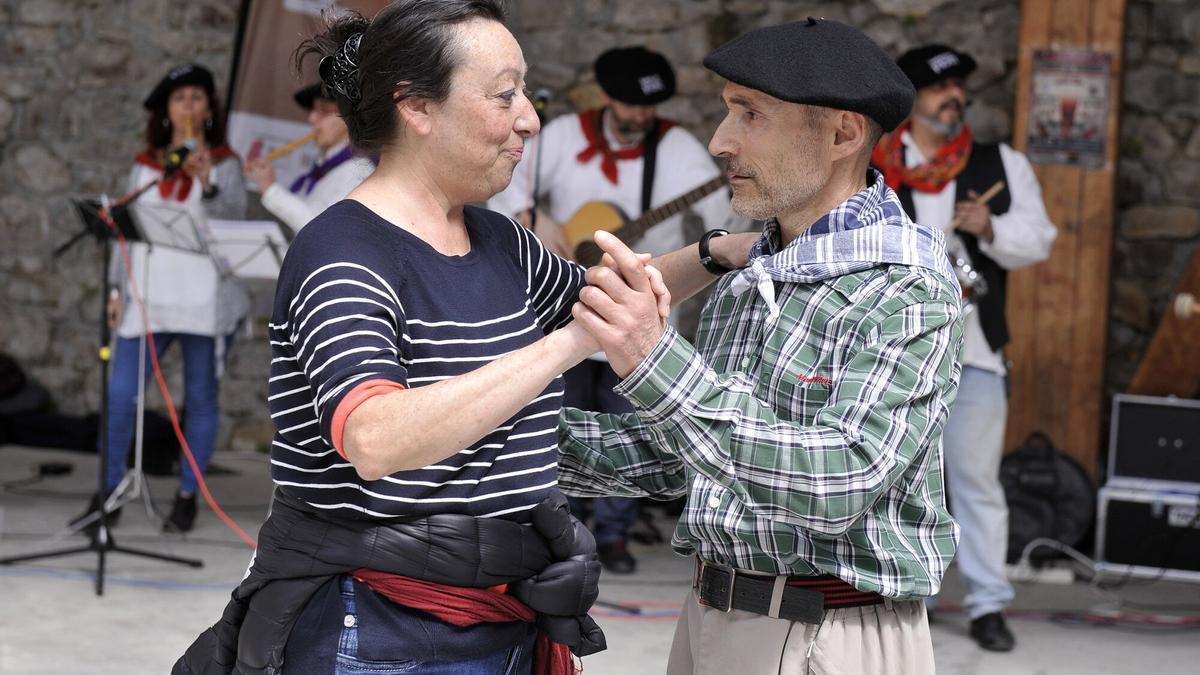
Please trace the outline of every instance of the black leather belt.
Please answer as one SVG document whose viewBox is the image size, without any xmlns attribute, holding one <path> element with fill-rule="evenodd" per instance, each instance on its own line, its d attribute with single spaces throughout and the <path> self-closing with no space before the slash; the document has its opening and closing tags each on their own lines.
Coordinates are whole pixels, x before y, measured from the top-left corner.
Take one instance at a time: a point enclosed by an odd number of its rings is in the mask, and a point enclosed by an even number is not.
<svg viewBox="0 0 1200 675">
<path fill-rule="evenodd" d="M 701 603 L 726 612 L 735 609 L 787 620 L 805 623 L 820 623 L 826 609 L 883 604 L 886 598 L 877 594 L 859 591 L 837 577 L 773 576 L 748 574 L 720 564 L 698 561 L 693 586 Z"/>
</svg>

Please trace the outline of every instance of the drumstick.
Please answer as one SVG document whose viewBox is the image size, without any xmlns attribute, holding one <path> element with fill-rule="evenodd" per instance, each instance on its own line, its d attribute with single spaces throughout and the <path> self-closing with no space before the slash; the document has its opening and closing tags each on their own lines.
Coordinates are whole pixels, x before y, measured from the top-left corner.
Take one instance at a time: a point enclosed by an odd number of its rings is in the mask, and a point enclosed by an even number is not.
<svg viewBox="0 0 1200 675">
<path fill-rule="evenodd" d="M 998 181 L 975 199 L 973 203 L 980 205 L 985 205 L 1001 191 L 1005 186 L 1005 181 Z M 956 229 L 960 223 L 960 218 L 956 216 L 951 223 L 951 230 Z"/>
<path fill-rule="evenodd" d="M 295 139 L 269 153 L 265 158 L 266 161 L 271 162 L 289 153 L 315 139 L 315 131 L 304 136 Z"/>
</svg>

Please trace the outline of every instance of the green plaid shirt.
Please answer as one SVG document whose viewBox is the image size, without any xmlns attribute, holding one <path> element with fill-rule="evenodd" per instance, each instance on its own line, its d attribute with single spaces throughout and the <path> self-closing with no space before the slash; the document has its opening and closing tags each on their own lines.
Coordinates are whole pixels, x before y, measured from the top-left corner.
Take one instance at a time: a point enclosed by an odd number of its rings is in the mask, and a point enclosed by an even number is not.
<svg viewBox="0 0 1200 675">
<path fill-rule="evenodd" d="M 571 495 L 687 496 L 687 505 L 672 540 L 679 553 L 758 572 L 801 575 L 834 574 L 858 588 L 898 599 L 934 595 L 956 548 L 957 527 L 945 507 L 941 439 L 960 375 L 961 328 L 958 289 L 943 275 L 917 265 L 885 264 L 811 283 L 775 283 L 777 319 L 758 292 L 731 292 L 734 273 L 723 277 L 704 309 L 694 347 L 670 328 L 651 353 L 615 390 L 632 402 L 636 413 L 618 416 L 565 409 L 559 423 L 560 486 Z"/>
</svg>

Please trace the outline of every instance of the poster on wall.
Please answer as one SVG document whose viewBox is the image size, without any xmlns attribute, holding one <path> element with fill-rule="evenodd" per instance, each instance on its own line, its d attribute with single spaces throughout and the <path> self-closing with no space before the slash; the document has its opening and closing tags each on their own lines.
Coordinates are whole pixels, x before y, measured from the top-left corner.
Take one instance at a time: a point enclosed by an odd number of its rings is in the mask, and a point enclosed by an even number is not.
<svg viewBox="0 0 1200 675">
<path fill-rule="evenodd" d="M 1105 164 L 1107 121 L 1109 105 L 1112 59 L 1111 53 L 1077 49 L 1039 49 L 1034 51 L 1031 82 L 1032 91 L 1026 153 L 1032 162 L 1040 164 L 1054 164 L 1078 166 L 1088 169 L 1103 168 Z"/>
<path fill-rule="evenodd" d="M 296 104 L 292 94 L 303 86 L 317 81 L 317 58 L 309 57 L 304 64 L 303 75 L 297 76 L 293 69 L 292 54 L 303 38 L 319 31 L 322 26 L 322 13 L 326 11 L 337 14 L 351 9 L 370 18 L 387 4 L 387 0 L 344 0 L 334 3 L 329 0 L 255 0 L 247 3 L 239 40 L 227 128 L 229 144 L 246 162 L 261 157 L 312 131 L 307 120 L 307 112 Z M 310 142 L 272 162 L 278 182 L 287 186 L 318 159 L 319 150 Z M 257 191 L 253 181 L 247 181 L 248 188 Z"/>
</svg>

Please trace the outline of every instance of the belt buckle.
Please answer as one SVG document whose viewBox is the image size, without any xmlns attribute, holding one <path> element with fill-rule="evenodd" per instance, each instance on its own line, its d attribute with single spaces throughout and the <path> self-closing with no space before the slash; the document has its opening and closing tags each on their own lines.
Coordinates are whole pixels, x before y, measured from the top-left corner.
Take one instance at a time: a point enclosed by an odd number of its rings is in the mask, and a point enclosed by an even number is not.
<svg viewBox="0 0 1200 675">
<path fill-rule="evenodd" d="M 725 607 L 709 606 L 728 614 L 733 610 L 734 594 L 737 576 L 736 570 L 732 566 L 701 560 L 698 572 L 698 584 L 702 589 L 705 570 L 709 568 L 724 572 L 729 575 L 729 582 Z"/>
</svg>

